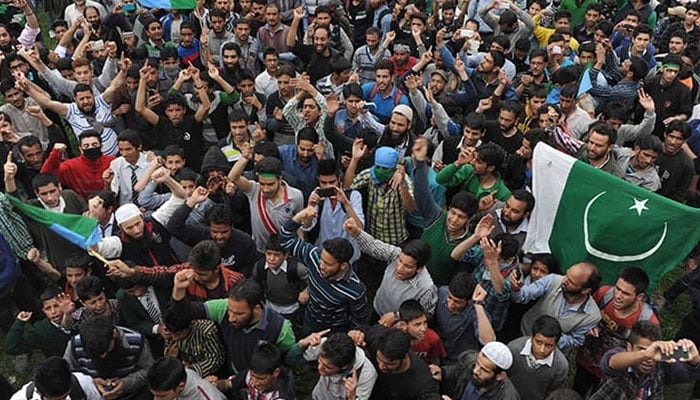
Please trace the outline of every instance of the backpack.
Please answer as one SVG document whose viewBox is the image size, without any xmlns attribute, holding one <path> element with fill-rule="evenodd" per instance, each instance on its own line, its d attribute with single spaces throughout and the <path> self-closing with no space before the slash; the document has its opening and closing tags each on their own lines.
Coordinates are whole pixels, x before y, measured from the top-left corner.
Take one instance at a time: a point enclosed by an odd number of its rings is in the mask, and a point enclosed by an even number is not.
<svg viewBox="0 0 700 400">
<path fill-rule="evenodd" d="M 403 92 L 397 87 L 394 92 L 393 99 L 394 106 L 396 106 L 400 104 L 401 99 L 403 95 Z M 371 88 L 369 95 L 369 101 L 372 101 L 379 91 L 378 86 L 375 82 Z"/>
<path fill-rule="evenodd" d="M 654 315 L 654 311 L 651 305 L 644 301 L 642 304 L 642 310 L 639 316 L 638 321 L 649 321 Z M 603 296 L 598 303 L 599 309 L 603 309 L 609 302 L 613 300 L 613 288 L 610 288 Z"/>
<path fill-rule="evenodd" d="M 77 378 L 74 374 L 71 374 L 71 388 L 69 393 L 71 400 L 86 400 L 87 397 L 80 384 Z M 33 381 L 27 386 L 25 396 L 27 400 L 32 399 L 34 394 L 35 388 L 35 384 Z"/>
</svg>

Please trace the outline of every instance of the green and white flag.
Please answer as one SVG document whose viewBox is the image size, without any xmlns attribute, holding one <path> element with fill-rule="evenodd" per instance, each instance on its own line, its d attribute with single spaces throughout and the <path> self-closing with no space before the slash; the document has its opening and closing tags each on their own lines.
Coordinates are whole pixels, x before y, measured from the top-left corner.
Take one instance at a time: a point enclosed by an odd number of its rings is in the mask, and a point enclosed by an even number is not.
<svg viewBox="0 0 700 400">
<path fill-rule="evenodd" d="M 605 283 L 613 283 L 620 270 L 628 266 L 637 266 L 645 270 L 649 276 L 652 288 L 691 251 L 700 238 L 700 210 L 676 202 L 634 185 L 573 158 L 541 142 L 535 149 L 533 159 L 533 192 L 536 202 L 530 221 L 524 251 L 532 253 L 553 253 L 565 269 L 578 262 L 586 260 L 595 263 L 601 272 Z"/>
</svg>

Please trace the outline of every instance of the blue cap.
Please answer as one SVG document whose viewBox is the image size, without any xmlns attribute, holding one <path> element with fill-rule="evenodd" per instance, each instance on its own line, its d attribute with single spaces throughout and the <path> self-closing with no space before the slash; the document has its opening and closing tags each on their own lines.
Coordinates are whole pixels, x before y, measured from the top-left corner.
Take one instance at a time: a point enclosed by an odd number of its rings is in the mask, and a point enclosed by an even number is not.
<svg viewBox="0 0 700 400">
<path fill-rule="evenodd" d="M 395 168 L 398 161 L 399 156 L 397 151 L 393 148 L 384 146 L 379 148 L 375 152 L 375 160 L 374 165 L 377 166 L 391 169 Z"/>
</svg>

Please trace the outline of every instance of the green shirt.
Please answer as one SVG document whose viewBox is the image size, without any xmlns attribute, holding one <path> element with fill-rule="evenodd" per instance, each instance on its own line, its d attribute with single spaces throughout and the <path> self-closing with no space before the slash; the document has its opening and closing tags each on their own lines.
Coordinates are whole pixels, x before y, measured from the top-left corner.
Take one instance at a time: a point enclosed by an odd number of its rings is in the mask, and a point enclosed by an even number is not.
<svg viewBox="0 0 700 400">
<path fill-rule="evenodd" d="M 436 178 L 437 183 L 441 184 L 448 187 L 455 187 L 460 186 L 465 190 L 473 194 L 478 199 L 496 191 L 495 198 L 505 202 L 511 193 L 500 177 L 496 176 L 496 182 L 491 186 L 487 188 L 482 186 L 478 176 L 473 173 L 473 167 L 469 164 L 465 164 L 458 169 L 454 163 L 445 167 L 437 173 Z"/>
</svg>

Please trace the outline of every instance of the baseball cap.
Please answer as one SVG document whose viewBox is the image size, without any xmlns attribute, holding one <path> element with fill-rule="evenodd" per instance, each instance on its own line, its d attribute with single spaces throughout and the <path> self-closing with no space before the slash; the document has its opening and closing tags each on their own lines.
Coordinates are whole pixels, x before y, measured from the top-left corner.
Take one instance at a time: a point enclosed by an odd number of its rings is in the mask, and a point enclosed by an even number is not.
<svg viewBox="0 0 700 400">
<path fill-rule="evenodd" d="M 395 168 L 398 161 L 398 153 L 395 149 L 390 147 L 385 146 L 378 148 L 375 152 L 375 160 L 374 165 L 377 166 L 391 169 Z"/>
</svg>

